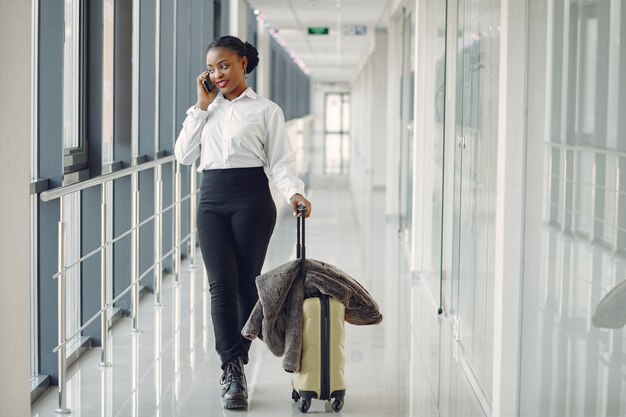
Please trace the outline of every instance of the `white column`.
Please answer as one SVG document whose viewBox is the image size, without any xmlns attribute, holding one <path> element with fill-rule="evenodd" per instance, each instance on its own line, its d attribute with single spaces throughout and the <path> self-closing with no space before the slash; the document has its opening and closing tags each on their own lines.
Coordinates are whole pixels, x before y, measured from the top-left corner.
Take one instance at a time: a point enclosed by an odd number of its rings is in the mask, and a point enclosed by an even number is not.
<svg viewBox="0 0 626 417">
<path fill-rule="evenodd" d="M 2 338 L 0 345 L 0 367 L 3 381 L 0 385 L 0 401 L 3 416 L 30 416 L 30 401 L 29 378 L 30 373 L 29 348 L 30 319 L 29 278 L 29 192 L 31 89 L 30 85 L 31 63 L 31 14 L 32 2 L 21 0 L 7 0 L 2 2 L 0 17 L 0 56 L 7 57 L 0 66 L 0 79 L 11 81 L 3 83 L 3 91 L 0 97 L 0 135 L 3 139 L 0 155 L 0 189 L 4 196 L 0 200 L 0 228 L 2 235 L 0 242 L 0 266 L 4 272 L 0 276 L 0 334 Z"/>
<path fill-rule="evenodd" d="M 260 95 L 266 98 L 270 98 L 270 78 L 271 66 L 270 35 L 266 29 L 262 21 L 257 21 L 257 43 L 255 46 L 259 54 L 259 64 L 255 70 L 256 74 L 256 92 Z"/>
<path fill-rule="evenodd" d="M 431 196 L 426 193 L 427 188 L 426 184 L 432 184 L 433 168 L 429 162 L 432 158 L 429 151 L 433 148 L 431 135 L 425 135 L 426 117 L 426 106 L 433 104 L 427 99 L 423 101 L 423 97 L 429 97 L 425 93 L 425 80 L 431 64 L 426 58 L 427 54 L 427 45 L 425 39 L 428 39 L 427 27 L 428 9 L 426 2 L 416 2 L 414 12 L 415 26 L 414 57 L 415 62 L 413 64 L 415 69 L 413 98 L 414 96 L 412 140 L 414 145 L 413 149 L 412 196 L 412 205 L 413 217 L 411 229 L 411 239 L 412 245 L 410 259 L 410 267 L 411 271 L 419 272 L 424 270 L 423 259 L 431 259 L 430 255 L 432 230 L 432 214 L 427 211 L 432 207 Z"/>
<path fill-rule="evenodd" d="M 493 417 L 513 417 L 518 416 L 520 363 L 522 287 L 524 196 L 524 182 L 526 139 L 526 113 L 528 1 L 501 0 L 501 18 L 498 149 L 495 249 L 493 379 Z"/>
<path fill-rule="evenodd" d="M 229 5 L 229 35 L 236 36 L 245 41 L 247 34 L 247 15 L 249 6 L 246 0 L 230 0 Z"/>
</svg>

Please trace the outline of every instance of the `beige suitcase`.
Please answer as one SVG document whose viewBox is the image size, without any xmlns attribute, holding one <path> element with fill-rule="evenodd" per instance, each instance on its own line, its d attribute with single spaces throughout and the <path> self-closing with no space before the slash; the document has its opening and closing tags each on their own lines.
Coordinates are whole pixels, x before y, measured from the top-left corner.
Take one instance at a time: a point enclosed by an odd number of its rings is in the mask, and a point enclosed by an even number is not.
<svg viewBox="0 0 626 417">
<path fill-rule="evenodd" d="M 337 412 L 341 410 L 343 406 L 346 387 L 344 373 L 345 358 L 344 343 L 345 337 L 344 320 L 345 306 L 333 298 L 321 294 L 319 297 L 309 298 L 304 301 L 303 308 L 303 342 L 300 371 L 292 375 L 292 382 L 293 390 L 292 397 L 295 401 L 299 401 L 299 408 L 302 413 L 308 411 L 312 399 L 327 400 L 334 399 L 332 406 L 333 410 Z"/>
<path fill-rule="evenodd" d="M 319 296 L 305 299 L 303 305 L 303 338 L 300 371 L 292 375 L 292 399 L 299 403 L 299 410 L 304 413 L 309 410 L 312 398 L 327 401 L 334 399 L 332 406 L 334 411 L 339 412 L 343 406 L 346 387 L 344 374 L 345 356 L 344 346 L 345 334 L 344 322 L 345 314 L 345 306 L 335 299 L 321 293 Z M 298 231 L 297 256 L 302 260 L 301 279 L 305 277 L 304 264 L 305 255 L 304 236 L 304 217 L 301 210 L 302 215 L 298 217 Z"/>
</svg>

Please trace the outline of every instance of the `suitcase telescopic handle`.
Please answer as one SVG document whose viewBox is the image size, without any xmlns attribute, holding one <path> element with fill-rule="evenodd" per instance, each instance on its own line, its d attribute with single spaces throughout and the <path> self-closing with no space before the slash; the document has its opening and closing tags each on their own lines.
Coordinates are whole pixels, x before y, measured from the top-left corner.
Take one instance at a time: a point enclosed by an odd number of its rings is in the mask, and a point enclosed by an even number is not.
<svg viewBox="0 0 626 417">
<path fill-rule="evenodd" d="M 305 239 L 305 223 L 306 207 L 303 205 L 298 205 L 298 211 L 299 213 L 297 217 L 297 238 L 296 253 L 297 257 L 301 262 L 301 276 L 304 281 L 305 275 L 305 265 L 304 261 L 306 256 Z"/>
</svg>

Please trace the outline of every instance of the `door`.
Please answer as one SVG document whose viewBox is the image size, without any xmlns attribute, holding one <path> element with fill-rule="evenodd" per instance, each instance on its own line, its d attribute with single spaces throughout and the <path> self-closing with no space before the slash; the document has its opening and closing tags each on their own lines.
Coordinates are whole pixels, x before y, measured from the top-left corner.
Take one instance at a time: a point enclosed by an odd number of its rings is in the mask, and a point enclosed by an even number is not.
<svg viewBox="0 0 626 417">
<path fill-rule="evenodd" d="M 499 0 L 478 2 L 474 0 L 458 0 L 457 29 L 456 104 L 455 135 L 457 139 L 454 155 L 453 290 L 452 311 L 456 338 L 460 346 L 461 357 L 474 388 L 485 408 L 491 408 L 492 374 L 494 255 L 497 136 L 498 83 L 499 65 Z"/>
</svg>

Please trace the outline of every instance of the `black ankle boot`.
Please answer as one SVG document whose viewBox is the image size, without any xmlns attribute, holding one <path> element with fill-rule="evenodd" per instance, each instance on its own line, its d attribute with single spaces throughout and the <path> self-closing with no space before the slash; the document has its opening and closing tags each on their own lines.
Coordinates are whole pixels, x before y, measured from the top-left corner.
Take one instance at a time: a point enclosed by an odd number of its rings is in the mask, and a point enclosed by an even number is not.
<svg viewBox="0 0 626 417">
<path fill-rule="evenodd" d="M 224 371 L 220 382 L 222 386 L 222 398 L 223 404 L 225 409 L 242 408 L 247 407 L 247 384 L 244 369 L 244 363 L 240 356 L 229 361 L 224 368 Z"/>
</svg>

